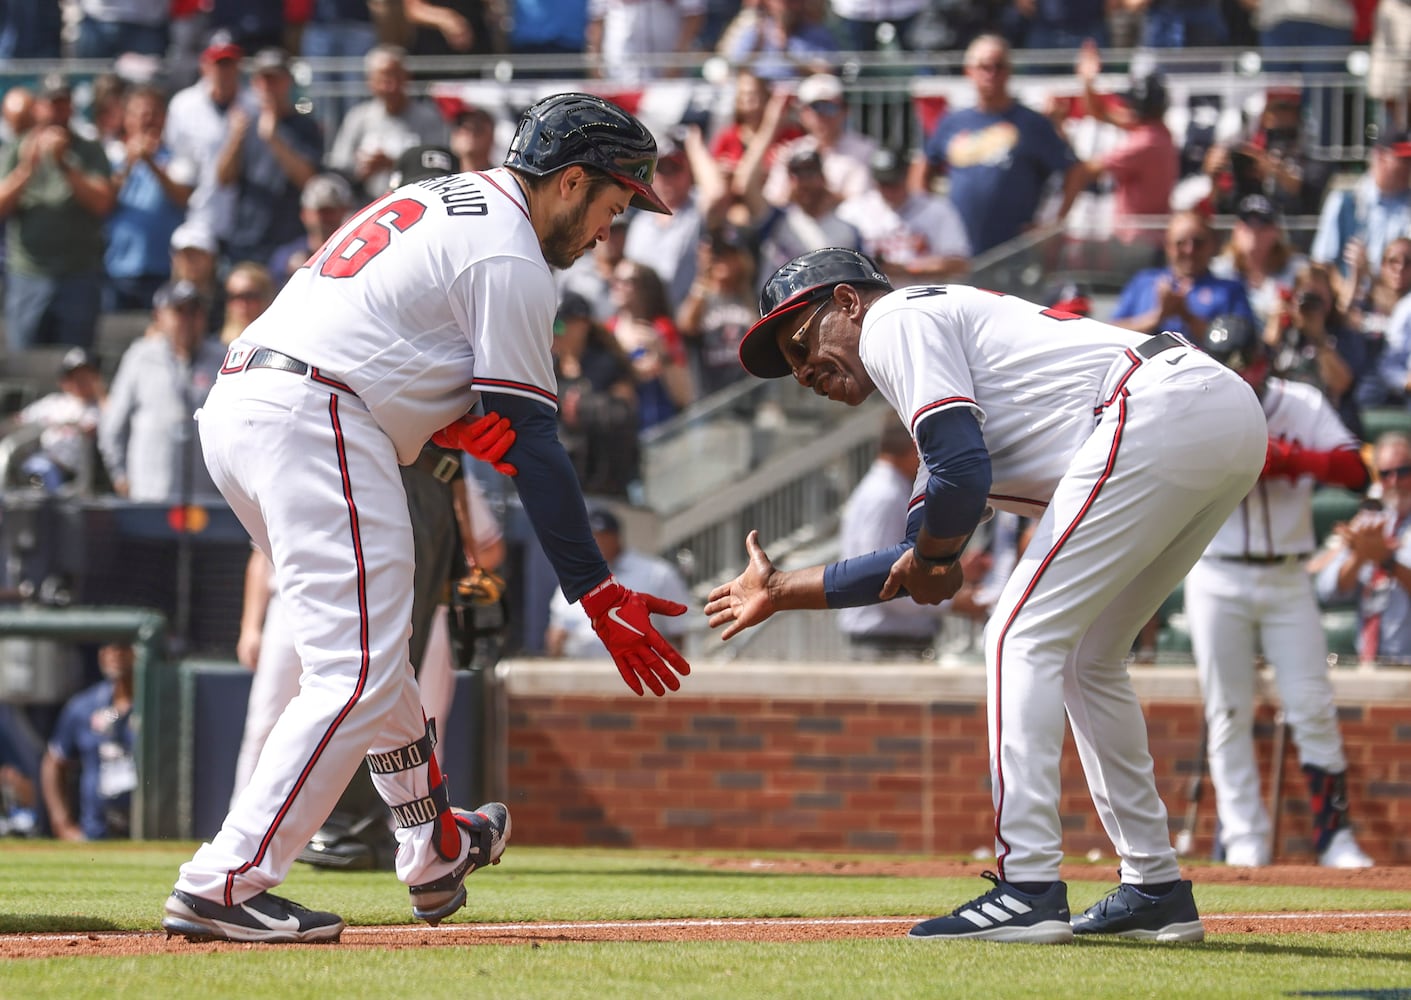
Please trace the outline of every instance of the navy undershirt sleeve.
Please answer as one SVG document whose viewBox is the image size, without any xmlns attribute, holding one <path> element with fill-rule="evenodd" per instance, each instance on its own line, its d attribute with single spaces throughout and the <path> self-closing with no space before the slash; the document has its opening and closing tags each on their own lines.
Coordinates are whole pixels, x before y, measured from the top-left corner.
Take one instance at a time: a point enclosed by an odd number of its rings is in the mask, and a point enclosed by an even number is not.
<svg viewBox="0 0 1411 1000">
<path fill-rule="evenodd" d="M 908 514 L 905 541 L 889 548 L 835 562 L 824 568 L 825 597 L 829 608 L 858 607 L 880 603 L 879 594 L 893 564 L 907 548 L 912 547 L 919 532 L 922 519 L 922 508 L 918 506 Z M 902 587 L 896 597 L 910 596 Z"/>
<path fill-rule="evenodd" d="M 984 511 L 992 481 L 990 457 L 984 442 L 979 422 L 968 407 L 954 407 L 925 418 L 917 428 L 917 442 L 923 464 L 930 472 L 926 486 L 924 523 L 931 537 L 946 538 L 965 535 L 976 527 Z"/>
<path fill-rule="evenodd" d="M 571 460 L 559 440 L 556 416 L 550 406 L 521 396 L 499 393 L 482 393 L 483 410 L 509 418 L 517 438 L 504 457 L 519 470 L 513 481 L 522 504 L 539 542 L 554 569 L 566 597 L 572 604 L 610 575 L 608 567 L 594 540 L 588 523 L 586 507 Z"/>
</svg>

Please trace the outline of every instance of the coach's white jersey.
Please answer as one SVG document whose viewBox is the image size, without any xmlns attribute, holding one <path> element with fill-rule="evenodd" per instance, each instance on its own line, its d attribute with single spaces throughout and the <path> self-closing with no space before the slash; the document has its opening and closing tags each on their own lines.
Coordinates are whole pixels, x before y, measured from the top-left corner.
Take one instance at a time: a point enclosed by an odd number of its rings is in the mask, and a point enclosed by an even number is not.
<svg viewBox="0 0 1411 1000">
<path fill-rule="evenodd" d="M 551 354 L 556 298 L 554 282 L 529 219 L 523 193 L 509 171 L 497 169 L 481 173 L 462 173 L 403 186 L 359 211 L 293 276 L 267 311 L 240 336 L 241 348 L 269 347 L 317 367 L 322 374 L 343 381 L 361 398 L 392 442 L 403 465 L 412 463 L 431 434 L 465 414 L 483 389 L 522 395 L 556 406 L 556 387 Z"/>
<path fill-rule="evenodd" d="M 1310 475 L 1303 475 L 1294 480 L 1281 476 L 1263 477 L 1221 527 L 1204 554 L 1219 557 L 1310 555 L 1316 548 L 1311 499 L 1316 483 Z M 1358 441 L 1341 422 L 1335 410 L 1316 386 L 1270 377 L 1262 402 L 1271 439 L 1286 439 L 1314 451 L 1358 447 Z"/>
<path fill-rule="evenodd" d="M 863 321 L 860 356 L 877 387 L 915 434 L 926 418 L 948 409 L 965 406 L 976 413 L 992 463 L 991 505 L 1031 517 L 1050 500 L 1075 451 L 1092 434 L 1106 385 L 1133 363 L 1129 352 L 1147 337 L 1089 319 L 1047 309 L 1023 299 L 960 285 L 925 285 L 898 289 L 874 303 Z"/>
</svg>

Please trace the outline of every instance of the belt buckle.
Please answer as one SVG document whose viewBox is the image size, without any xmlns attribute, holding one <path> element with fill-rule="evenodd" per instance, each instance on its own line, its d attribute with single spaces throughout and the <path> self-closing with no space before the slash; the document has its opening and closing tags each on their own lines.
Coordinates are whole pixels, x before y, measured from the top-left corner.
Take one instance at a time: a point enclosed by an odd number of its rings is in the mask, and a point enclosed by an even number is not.
<svg viewBox="0 0 1411 1000">
<path fill-rule="evenodd" d="M 449 483 L 461 465 L 458 457 L 446 454 L 439 457 L 432 472 L 433 477 L 443 483 Z"/>
</svg>

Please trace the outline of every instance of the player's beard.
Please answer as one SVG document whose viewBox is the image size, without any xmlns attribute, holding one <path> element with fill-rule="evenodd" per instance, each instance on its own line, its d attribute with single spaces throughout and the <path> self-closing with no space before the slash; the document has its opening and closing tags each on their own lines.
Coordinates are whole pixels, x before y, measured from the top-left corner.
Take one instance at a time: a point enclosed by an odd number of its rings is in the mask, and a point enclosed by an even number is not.
<svg viewBox="0 0 1411 1000">
<path fill-rule="evenodd" d="M 565 213 L 552 221 L 549 230 L 540 242 L 546 262 L 553 268 L 562 270 L 570 267 L 590 248 L 584 224 L 588 209 L 588 201 L 585 197 L 576 207 L 568 209 Z"/>
</svg>

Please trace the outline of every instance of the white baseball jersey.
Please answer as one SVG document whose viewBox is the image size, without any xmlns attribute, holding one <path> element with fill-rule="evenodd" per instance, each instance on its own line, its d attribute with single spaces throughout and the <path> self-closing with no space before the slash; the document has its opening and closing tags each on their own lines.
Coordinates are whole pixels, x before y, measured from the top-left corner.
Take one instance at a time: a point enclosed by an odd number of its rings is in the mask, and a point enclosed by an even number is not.
<svg viewBox="0 0 1411 1000">
<path fill-rule="evenodd" d="M 1207 557 L 1311 555 L 1316 549 L 1311 503 L 1315 481 L 1306 474 L 1295 480 L 1280 476 L 1262 478 L 1232 516 L 1224 523 L 1206 553 Z M 1347 430 L 1322 392 L 1312 385 L 1270 377 L 1262 400 L 1271 439 L 1287 439 L 1309 450 L 1324 451 L 1345 447 L 1357 448 L 1357 439 Z"/>
<path fill-rule="evenodd" d="M 400 463 L 410 464 L 433 433 L 468 412 L 481 389 L 526 396 L 556 407 L 556 385 L 551 357 L 552 327 L 557 302 L 554 281 L 528 218 L 524 195 L 509 171 L 498 169 L 481 173 L 464 173 L 403 186 L 354 214 L 292 278 L 271 306 L 240 336 L 240 348 L 269 347 L 296 358 L 349 385 L 395 445 Z M 233 354 L 226 367 L 238 366 L 243 355 Z M 396 252 L 383 255 L 395 237 Z M 364 269 L 376 257 L 378 267 Z"/>
<path fill-rule="evenodd" d="M 1145 336 L 1071 314 L 1054 312 L 1022 299 L 961 285 L 926 285 L 899 289 L 872 305 L 864 322 L 860 346 L 861 359 L 881 392 L 916 434 L 923 419 L 956 406 L 974 410 L 991 456 L 993 480 L 989 502 L 997 508 L 1033 517 L 1048 502 L 1078 448 L 1091 436 L 1109 373 Z"/>
</svg>

